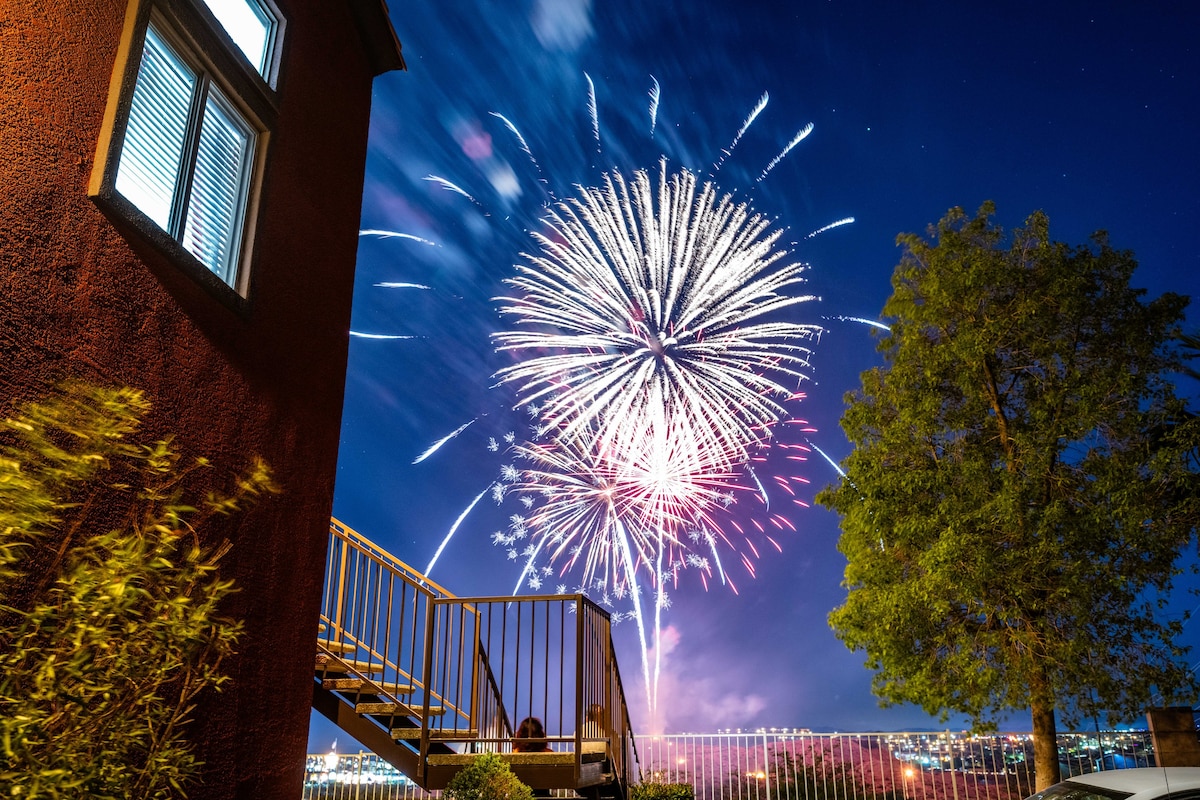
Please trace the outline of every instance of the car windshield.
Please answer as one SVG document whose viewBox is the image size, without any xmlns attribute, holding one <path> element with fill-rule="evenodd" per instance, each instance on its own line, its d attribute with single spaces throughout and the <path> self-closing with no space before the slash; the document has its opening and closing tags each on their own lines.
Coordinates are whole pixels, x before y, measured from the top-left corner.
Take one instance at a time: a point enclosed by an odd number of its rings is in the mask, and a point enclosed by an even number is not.
<svg viewBox="0 0 1200 800">
<path fill-rule="evenodd" d="M 1124 800 L 1129 797 L 1131 793 L 1116 790 L 1097 787 L 1067 781 L 1055 785 L 1029 797 L 1027 800 Z"/>
</svg>

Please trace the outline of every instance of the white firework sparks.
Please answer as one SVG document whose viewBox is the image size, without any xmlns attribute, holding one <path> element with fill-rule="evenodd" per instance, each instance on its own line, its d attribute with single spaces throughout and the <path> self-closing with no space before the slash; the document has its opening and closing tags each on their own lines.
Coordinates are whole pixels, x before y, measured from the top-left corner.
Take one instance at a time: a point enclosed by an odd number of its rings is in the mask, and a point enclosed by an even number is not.
<svg viewBox="0 0 1200 800">
<path fill-rule="evenodd" d="M 701 524 L 717 526 L 710 516 L 734 486 L 734 476 L 709 459 L 710 453 L 689 438 L 690 427 L 671 426 L 660 416 L 644 431 L 625 430 L 612 442 L 601 444 L 595 439 L 578 438 L 517 446 L 517 454 L 529 462 L 514 490 L 543 499 L 533 506 L 526 522 L 552 562 L 564 558 L 568 569 L 580 567 L 584 582 L 595 584 L 599 592 L 636 584 L 635 571 L 645 568 L 656 581 L 653 565 L 664 548 L 674 553 L 689 549 L 677 532 Z"/>
<path fill-rule="evenodd" d="M 753 123 L 758 116 L 765 108 L 769 100 L 769 94 L 764 92 L 754 108 L 745 120 L 728 147 L 722 151 L 722 155 L 714 165 L 714 172 L 720 169 L 726 159 L 731 155 L 743 136 Z"/>
<path fill-rule="evenodd" d="M 518 266 L 518 275 L 508 281 L 521 294 L 501 299 L 501 311 L 524 328 L 495 334 L 499 349 L 524 358 L 497 373 L 501 381 L 515 384 L 522 402 L 540 401 L 544 419 L 557 425 L 559 436 L 572 437 L 592 428 L 601 442 L 611 442 L 621 428 L 644 429 L 648 416 L 661 406 L 672 425 L 688 425 L 693 442 L 718 456 L 713 463 L 740 464 L 769 437 L 769 429 L 787 414 L 783 404 L 807 373 L 812 345 L 821 327 L 780 319 L 780 313 L 814 298 L 794 291 L 803 281 L 804 264 L 786 261 L 788 252 L 776 246 L 783 231 L 707 183 L 698 190 L 695 175 L 684 170 L 668 177 L 665 161 L 655 185 L 643 170 L 628 181 L 617 172 L 605 176 L 602 187 L 581 189 L 580 196 L 558 206 L 546 216 L 547 232 L 534 234 L 542 250 Z"/>
</svg>

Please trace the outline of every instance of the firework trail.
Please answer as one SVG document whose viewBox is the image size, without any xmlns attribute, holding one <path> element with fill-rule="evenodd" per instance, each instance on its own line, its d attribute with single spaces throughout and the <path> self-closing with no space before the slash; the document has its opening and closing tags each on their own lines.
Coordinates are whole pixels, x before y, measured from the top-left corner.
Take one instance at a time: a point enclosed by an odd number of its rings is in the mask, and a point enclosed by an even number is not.
<svg viewBox="0 0 1200 800">
<path fill-rule="evenodd" d="M 587 82 L 588 90 L 588 110 L 592 125 L 594 137 L 596 144 L 597 153 L 601 153 L 601 143 L 598 112 L 595 87 L 594 82 L 585 71 L 584 76 Z"/>
<path fill-rule="evenodd" d="M 796 135 L 775 158 L 770 161 L 756 180 L 760 182 L 786 157 L 791 150 L 806 138 L 814 130 L 814 125 L 810 122 L 796 134 Z"/>
<path fill-rule="evenodd" d="M 755 107 L 744 121 L 741 127 L 736 134 L 728 148 L 722 150 L 722 154 L 719 159 L 714 165 L 714 172 L 719 171 L 724 162 L 732 153 L 744 134 L 749 128 L 757 117 L 765 108 L 769 100 L 769 94 L 764 92 Z"/>
<path fill-rule="evenodd" d="M 657 119 L 658 110 L 660 99 L 660 86 L 658 81 L 651 74 L 652 86 L 649 92 L 649 96 L 650 102 L 649 107 L 650 129 L 650 136 L 653 137 Z"/>
<path fill-rule="evenodd" d="M 416 235 L 400 232 L 376 229 L 365 229 L 359 231 L 359 236 L 374 236 L 378 238 L 401 238 L 414 241 L 431 246 L 437 246 L 435 242 L 429 240 Z"/>
<path fill-rule="evenodd" d="M 458 194 L 464 197 L 474 204 L 482 209 L 482 205 L 469 193 L 461 187 L 445 178 L 434 175 L 427 175 L 424 180 L 435 183 L 450 191 Z"/>
<path fill-rule="evenodd" d="M 509 130 L 516 138 L 521 149 L 531 160 L 537 166 L 537 162 L 524 137 L 516 126 L 504 115 L 498 112 L 488 112 L 492 116 L 501 120 Z"/>
<path fill-rule="evenodd" d="M 491 485 L 477 495 L 473 501 L 464 509 L 455 521 L 442 541 L 428 564 L 422 573 L 427 577 L 430 576 L 434 567 L 448 543 L 453 537 L 458 528 L 482 498 L 490 492 Z"/>
<path fill-rule="evenodd" d="M 369 333 L 352 330 L 348 331 L 351 337 L 375 340 L 403 340 L 417 338 L 416 336 L 410 335 L 388 334 L 381 334 Z"/>
<path fill-rule="evenodd" d="M 631 592 L 634 608 L 634 614 L 638 630 L 641 645 L 640 649 L 644 682 L 647 699 L 647 706 L 651 713 L 656 709 L 657 691 L 657 686 L 652 687 L 649 670 L 645 618 L 641 607 L 640 592 L 636 582 L 632 587 Z M 622 547 L 621 552 L 627 571 L 633 572 L 633 562 L 627 539 L 622 535 L 621 540 Z M 615 523 L 620 527 L 620 522 Z"/>
<path fill-rule="evenodd" d="M 891 328 L 886 324 L 877 321 L 859 317 L 851 316 L 834 316 L 828 318 L 833 320 L 854 322 L 870 326 L 882 330 L 890 332 Z"/>
<path fill-rule="evenodd" d="M 826 232 L 855 222 L 855 217 L 847 217 L 828 224 L 809 233 L 806 238 L 811 239 L 816 237 Z"/>
<path fill-rule="evenodd" d="M 839 475 L 839 476 L 844 478 L 846 474 L 839 464 L 823 451 L 823 450 L 810 440 L 806 440 L 809 446 L 823 458 Z"/>
<path fill-rule="evenodd" d="M 818 447 L 816 444 L 809 441 L 809 445 L 836 471 L 841 478 L 845 478 L 846 474 L 839 464 Z M 881 535 L 878 539 L 879 549 L 881 552 L 887 549 L 885 541 Z M 857 488 L 852 482 L 851 487 Z M 859 321 L 870 322 L 865 320 L 855 320 Z"/>
<path fill-rule="evenodd" d="M 758 490 L 758 492 L 763 501 L 765 509 L 769 510 L 770 506 L 770 500 L 765 488 L 759 479 L 756 471 L 751 466 L 747 466 L 747 470 Z"/>
<path fill-rule="evenodd" d="M 426 285 L 407 282 L 378 282 L 373 284 L 374 287 L 387 288 L 409 288 L 427 290 L 431 290 L 431 287 Z"/>
<path fill-rule="evenodd" d="M 450 433 L 435 442 L 415 459 L 412 463 L 415 465 L 420 463 L 434 454 L 445 444 L 456 437 L 472 424 L 477 421 L 477 417 L 460 426 Z"/>
<path fill-rule="evenodd" d="M 547 184 L 546 180 L 540 164 L 531 150 L 525 138 L 515 124 L 504 115 L 498 112 L 489 112 L 491 116 L 498 118 L 515 137 L 521 150 L 526 154 L 538 172 L 540 182 Z"/>
</svg>

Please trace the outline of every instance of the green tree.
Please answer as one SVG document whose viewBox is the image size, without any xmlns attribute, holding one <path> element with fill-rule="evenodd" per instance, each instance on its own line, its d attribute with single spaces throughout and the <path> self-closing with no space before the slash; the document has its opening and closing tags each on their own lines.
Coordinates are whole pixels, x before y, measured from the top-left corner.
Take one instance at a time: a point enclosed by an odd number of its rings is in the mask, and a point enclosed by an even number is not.
<svg viewBox="0 0 1200 800">
<path fill-rule="evenodd" d="M 1193 471 L 1200 471 L 1200 413 L 1189 408 L 1182 419 L 1174 427 L 1171 433 L 1177 443 L 1187 451 Z M 1182 364 L 1181 371 L 1183 375 L 1195 381 L 1200 381 L 1200 333 L 1180 333 L 1176 336 L 1182 355 Z M 1200 507 L 1200 493 L 1192 496 L 1192 503 Z"/>
<path fill-rule="evenodd" d="M 532 790 L 519 780 L 504 760 L 494 753 L 484 753 L 472 758 L 471 763 L 454 775 L 448 784 L 444 794 L 450 800 L 532 800 Z"/>
<path fill-rule="evenodd" d="M 266 467 L 257 462 L 229 496 L 210 494 L 195 506 L 185 498 L 185 487 L 206 465 L 203 460 L 184 466 L 168 440 L 139 444 L 135 436 L 149 405 L 141 393 L 132 389 L 103 389 L 73 383 L 51 399 L 21 407 L 0 424 L 0 782 L 14 798 L 179 798 L 200 767 L 184 735 L 197 695 L 206 689 L 218 689 L 227 679 L 220 670 L 222 660 L 231 653 L 241 625 L 220 615 L 218 605 L 234 588 L 216 575 L 217 562 L 227 546 L 205 547 L 196 531 L 209 515 L 236 512 L 241 501 L 274 489 Z"/>
<path fill-rule="evenodd" d="M 1136 264 L 1131 253 L 1113 249 L 1102 232 L 1081 248 L 1050 241 L 1047 216 L 1037 212 L 1009 236 L 993 223 L 990 202 L 973 218 L 955 208 L 925 237 L 901 235 L 902 254 L 883 313 L 891 328 L 879 345 L 885 365 L 862 374 L 862 388 L 849 394 L 842 425 L 855 450 L 846 460 L 844 478 L 816 499 L 840 514 L 847 598 L 828 618 L 836 634 L 850 649 L 864 651 L 883 705 L 911 702 L 944 719 L 952 712 L 966 714 L 983 730 L 1008 711 L 1029 709 L 1032 716 L 1038 789 L 1057 781 L 1056 712 L 1069 723 L 1104 713 L 1111 723 L 1141 712 L 1155 698 L 1169 700 L 1193 697 L 1196 685 L 1175 642 L 1182 622 L 1163 620 L 1160 611 L 1197 524 L 1196 477 L 1177 433 L 1185 411 L 1168 378 L 1181 364 L 1174 338 L 1188 299 L 1171 293 L 1148 302 L 1129 283 Z"/>
<path fill-rule="evenodd" d="M 1181 371 L 1192 379 L 1200 381 L 1200 368 L 1192 363 L 1200 360 L 1200 333 L 1187 333 L 1179 332 L 1177 337 L 1183 352 L 1182 356 L 1184 363 Z"/>
</svg>

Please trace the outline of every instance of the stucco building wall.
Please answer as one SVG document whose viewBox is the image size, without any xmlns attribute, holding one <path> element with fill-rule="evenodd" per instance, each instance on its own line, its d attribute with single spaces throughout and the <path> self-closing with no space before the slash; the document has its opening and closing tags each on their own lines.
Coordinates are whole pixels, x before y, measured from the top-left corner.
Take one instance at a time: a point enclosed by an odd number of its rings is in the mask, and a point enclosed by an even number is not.
<svg viewBox="0 0 1200 800">
<path fill-rule="evenodd" d="M 204 699 L 194 724 L 206 770 L 204 787 L 191 792 L 194 798 L 296 798 L 301 784 L 310 706 L 317 615 L 336 463 L 373 67 L 352 2 L 276 2 L 288 21 L 278 88 L 278 120 L 265 167 L 248 313 L 238 314 L 148 247 L 132 245 L 86 195 L 127 6 L 125 0 L 78 0 L 52 3 L 6 0 L 0 7 L 0 403 L 37 398 L 65 377 L 137 386 L 155 403 L 147 430 L 154 437 L 172 433 L 183 453 L 211 458 L 214 478 L 237 473 L 255 453 L 270 463 L 283 490 L 210 534 L 233 540 L 221 571 L 241 588 L 226 610 L 247 625 L 238 654 L 227 666 L 233 681 L 224 693 Z"/>
</svg>

